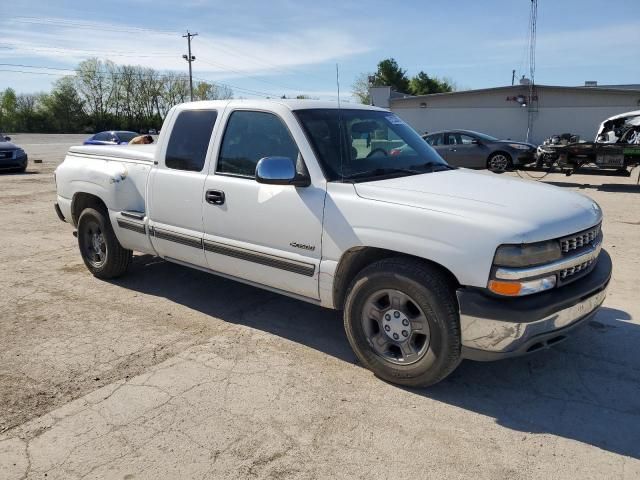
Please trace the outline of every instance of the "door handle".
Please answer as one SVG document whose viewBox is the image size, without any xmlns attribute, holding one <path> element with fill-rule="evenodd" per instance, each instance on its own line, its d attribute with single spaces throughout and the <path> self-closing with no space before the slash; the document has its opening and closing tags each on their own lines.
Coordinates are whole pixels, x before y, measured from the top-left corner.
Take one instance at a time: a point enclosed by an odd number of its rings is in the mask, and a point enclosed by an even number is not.
<svg viewBox="0 0 640 480">
<path fill-rule="evenodd" d="M 207 190 L 205 194 L 205 199 L 207 203 L 215 205 L 220 205 L 224 204 L 225 200 L 225 195 L 223 191 L 213 190 Z"/>
</svg>

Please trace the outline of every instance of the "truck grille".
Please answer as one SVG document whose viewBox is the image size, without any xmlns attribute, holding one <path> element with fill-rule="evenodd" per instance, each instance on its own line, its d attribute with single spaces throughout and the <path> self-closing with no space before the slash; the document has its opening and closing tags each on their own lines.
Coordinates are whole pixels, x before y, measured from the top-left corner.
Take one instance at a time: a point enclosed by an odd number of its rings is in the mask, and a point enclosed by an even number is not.
<svg viewBox="0 0 640 480">
<path fill-rule="evenodd" d="M 593 243 L 600 235 L 601 230 L 601 226 L 600 224 L 592 228 L 564 238 L 560 239 L 560 244 L 562 253 L 565 254 L 589 245 Z"/>
<path fill-rule="evenodd" d="M 560 281 L 567 281 L 571 277 L 581 272 L 586 273 L 595 262 L 595 260 L 590 260 L 588 261 L 570 268 L 564 269 L 559 272 Z"/>
</svg>

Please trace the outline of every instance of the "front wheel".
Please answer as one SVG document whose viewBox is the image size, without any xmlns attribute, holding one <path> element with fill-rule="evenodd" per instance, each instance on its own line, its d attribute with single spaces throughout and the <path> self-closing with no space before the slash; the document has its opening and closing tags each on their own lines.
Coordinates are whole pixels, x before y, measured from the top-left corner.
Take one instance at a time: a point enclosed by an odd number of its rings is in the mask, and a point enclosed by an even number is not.
<svg viewBox="0 0 640 480">
<path fill-rule="evenodd" d="M 494 173 L 503 173 L 508 170 L 512 169 L 513 166 L 511 157 L 506 153 L 498 152 L 493 154 L 488 158 L 487 163 L 487 168 Z"/>
<path fill-rule="evenodd" d="M 432 385 L 442 380 L 456 368 L 461 358 L 461 348 L 457 305 L 451 283 L 436 267 L 402 258 L 393 258 L 379 261 L 365 268 L 355 279 L 348 290 L 344 313 L 344 325 L 349 342 L 361 362 L 377 376 L 391 382 L 412 387 Z"/>
<path fill-rule="evenodd" d="M 104 213 L 92 208 L 87 208 L 81 214 L 78 221 L 78 242 L 81 255 L 86 266 L 95 277 L 102 279 L 108 279 L 117 277 L 125 273 L 131 261 L 132 251 L 123 248 L 114 233 L 108 218 Z"/>
</svg>

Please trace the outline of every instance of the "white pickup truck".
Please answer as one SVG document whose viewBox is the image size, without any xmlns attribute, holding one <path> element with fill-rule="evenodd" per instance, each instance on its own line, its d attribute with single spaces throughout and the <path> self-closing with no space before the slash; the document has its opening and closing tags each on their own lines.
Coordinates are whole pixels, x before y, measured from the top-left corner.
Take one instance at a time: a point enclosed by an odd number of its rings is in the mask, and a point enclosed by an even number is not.
<svg viewBox="0 0 640 480">
<path fill-rule="evenodd" d="M 329 102 L 232 100 L 190 103 L 176 106 L 169 112 L 156 145 L 72 147 L 56 172 L 58 217 L 76 227 L 80 252 L 88 269 L 98 278 L 108 279 L 125 273 L 135 251 L 223 276 L 329 308 L 343 310 L 347 338 L 360 361 L 382 379 L 405 385 L 422 386 L 436 383 L 453 371 L 462 359 L 494 360 L 535 351 L 556 343 L 594 314 L 604 299 L 612 268 L 610 257 L 602 248 L 602 214 L 598 205 L 587 197 L 551 186 L 450 167 L 416 132 L 390 111 L 359 105 L 342 106 Z"/>
</svg>

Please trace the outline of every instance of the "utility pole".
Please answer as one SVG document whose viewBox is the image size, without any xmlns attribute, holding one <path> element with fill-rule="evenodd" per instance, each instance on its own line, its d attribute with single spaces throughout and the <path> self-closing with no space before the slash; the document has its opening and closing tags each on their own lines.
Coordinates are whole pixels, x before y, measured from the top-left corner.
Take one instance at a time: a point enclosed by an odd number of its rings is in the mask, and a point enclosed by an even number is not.
<svg viewBox="0 0 640 480">
<path fill-rule="evenodd" d="M 515 82 L 515 78 L 516 70 L 514 70 L 516 69 L 512 70 L 512 74 L 511 85 L 514 86 Z"/>
<path fill-rule="evenodd" d="M 193 34 L 187 31 L 187 35 L 183 35 L 183 38 L 187 38 L 188 44 L 188 55 L 181 56 L 188 62 L 189 68 L 189 76 L 190 94 L 190 98 L 193 102 L 193 92 L 192 69 L 192 62 L 197 58 L 191 54 L 191 38 L 196 36 L 199 34 L 195 33 Z"/>
</svg>

